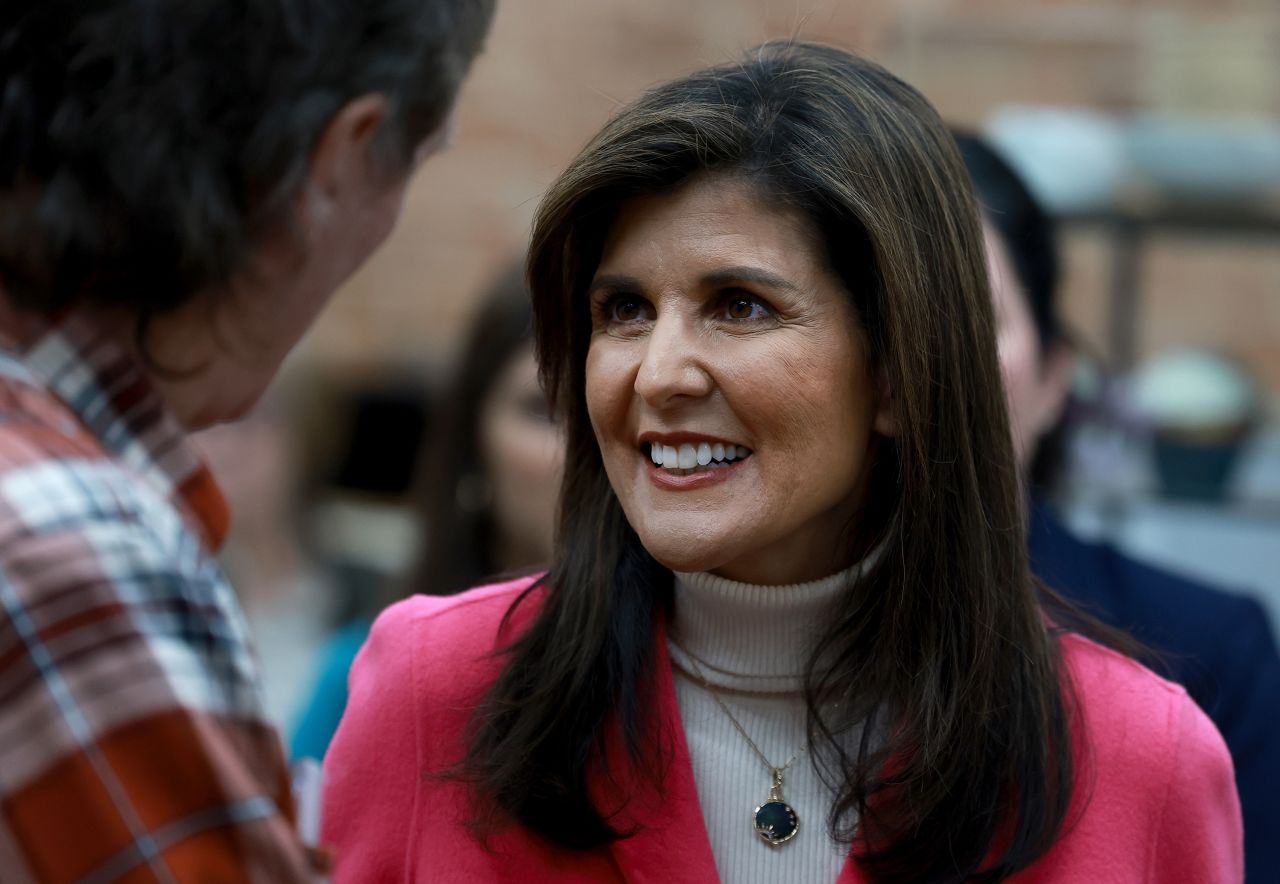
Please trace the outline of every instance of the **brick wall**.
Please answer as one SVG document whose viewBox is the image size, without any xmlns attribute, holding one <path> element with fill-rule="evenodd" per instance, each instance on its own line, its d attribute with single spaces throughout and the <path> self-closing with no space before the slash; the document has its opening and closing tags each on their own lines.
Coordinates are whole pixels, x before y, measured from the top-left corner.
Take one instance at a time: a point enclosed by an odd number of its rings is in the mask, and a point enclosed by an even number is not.
<svg viewBox="0 0 1280 884">
<path fill-rule="evenodd" d="M 448 358 L 480 288 L 523 243 L 539 194 L 613 109 L 655 82 L 732 56 L 760 39 L 798 34 L 835 42 L 873 57 L 920 88 L 950 120 L 978 125 L 994 107 L 1006 103 L 1058 103 L 1118 111 L 1149 109 L 1280 114 L 1280 5 L 1271 0 L 1211 0 L 1099 2 L 1072 0 L 786 0 L 503 0 L 487 49 L 461 99 L 461 131 L 454 150 L 430 162 L 412 185 L 402 224 L 383 252 L 346 287 L 307 343 L 307 357 L 354 367 L 388 357 L 438 365 Z M 1191 342 L 1223 347 L 1243 356 L 1275 392 L 1280 390 L 1280 241 L 1161 239 L 1144 256 L 1145 301 L 1139 343 L 1143 354 Z M 1093 235 L 1069 237 L 1066 313 L 1088 336 L 1104 342 L 1106 249 Z"/>
</svg>

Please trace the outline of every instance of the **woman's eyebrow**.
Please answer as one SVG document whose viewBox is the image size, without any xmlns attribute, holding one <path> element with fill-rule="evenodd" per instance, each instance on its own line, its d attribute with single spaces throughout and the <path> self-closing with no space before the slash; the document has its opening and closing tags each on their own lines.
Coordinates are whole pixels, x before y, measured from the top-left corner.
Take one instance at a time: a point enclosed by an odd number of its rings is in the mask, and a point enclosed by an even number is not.
<svg viewBox="0 0 1280 884">
<path fill-rule="evenodd" d="M 795 293 L 800 293 L 799 287 L 782 277 L 758 267 L 744 266 L 734 266 L 716 270 L 700 278 L 702 285 L 708 287 L 720 286 L 737 282 L 753 283 L 777 290 Z"/>
<path fill-rule="evenodd" d="M 700 279 L 701 287 L 710 288 L 736 283 L 753 283 L 777 290 L 801 294 L 801 289 L 787 279 L 761 268 L 743 265 L 721 268 L 703 275 Z M 635 277 L 623 274 L 605 274 L 595 278 L 589 286 L 588 294 L 601 290 L 630 291 L 638 292 L 643 290 L 643 284 Z"/>
<path fill-rule="evenodd" d="M 606 274 L 596 277 L 590 284 L 588 294 L 604 289 L 623 291 L 640 291 L 643 287 L 637 278 L 621 274 Z"/>
</svg>

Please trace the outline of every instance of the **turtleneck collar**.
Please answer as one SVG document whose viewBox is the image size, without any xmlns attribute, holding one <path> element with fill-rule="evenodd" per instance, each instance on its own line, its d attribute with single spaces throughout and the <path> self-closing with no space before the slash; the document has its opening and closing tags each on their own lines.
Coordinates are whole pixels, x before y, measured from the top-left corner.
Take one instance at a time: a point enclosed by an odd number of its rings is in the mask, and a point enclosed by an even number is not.
<svg viewBox="0 0 1280 884">
<path fill-rule="evenodd" d="M 675 615 L 670 634 L 672 664 L 690 675 L 694 673 L 687 657 L 693 656 L 705 679 L 721 688 L 751 692 L 797 692 L 801 687 L 805 665 L 814 645 L 829 625 L 831 613 L 841 595 L 855 582 L 870 557 L 845 570 L 822 579 L 798 584 L 764 586 L 733 581 L 704 572 L 675 574 Z"/>
</svg>

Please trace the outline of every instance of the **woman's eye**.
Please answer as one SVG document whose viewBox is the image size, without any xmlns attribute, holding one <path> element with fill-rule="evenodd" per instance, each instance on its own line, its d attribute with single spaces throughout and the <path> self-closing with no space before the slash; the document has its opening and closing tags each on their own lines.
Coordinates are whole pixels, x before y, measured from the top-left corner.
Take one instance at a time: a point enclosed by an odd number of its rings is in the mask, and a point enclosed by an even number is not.
<svg viewBox="0 0 1280 884">
<path fill-rule="evenodd" d="M 630 324 L 650 318 L 650 309 L 647 301 L 640 297 L 633 295 L 619 294 L 609 299 L 602 305 L 601 312 L 605 321 L 612 324 Z"/>
<path fill-rule="evenodd" d="M 771 309 L 754 297 L 735 295 L 727 299 L 725 306 L 726 315 L 731 320 L 746 321 L 766 318 L 772 314 Z"/>
<path fill-rule="evenodd" d="M 641 305 L 639 299 L 632 297 L 619 297 L 612 302 L 610 316 L 611 320 L 622 322 L 631 322 L 641 317 Z"/>
</svg>

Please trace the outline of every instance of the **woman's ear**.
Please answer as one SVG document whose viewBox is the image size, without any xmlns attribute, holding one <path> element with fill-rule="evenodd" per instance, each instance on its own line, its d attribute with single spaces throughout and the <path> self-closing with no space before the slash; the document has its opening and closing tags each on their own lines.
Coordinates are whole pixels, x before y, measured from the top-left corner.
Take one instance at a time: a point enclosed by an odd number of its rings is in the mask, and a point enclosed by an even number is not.
<svg viewBox="0 0 1280 884">
<path fill-rule="evenodd" d="M 891 438 L 897 437 L 900 432 L 900 424 L 897 401 L 887 380 L 881 371 L 877 379 L 877 396 L 876 409 L 873 421 L 873 429 L 880 435 Z"/>
<path fill-rule="evenodd" d="M 1066 340 L 1058 340 L 1051 344 L 1049 351 L 1041 366 L 1040 376 L 1037 385 L 1037 412 L 1032 416 L 1034 433 L 1037 440 L 1058 424 L 1062 417 L 1073 381 L 1077 359 L 1076 350 Z"/>
</svg>

